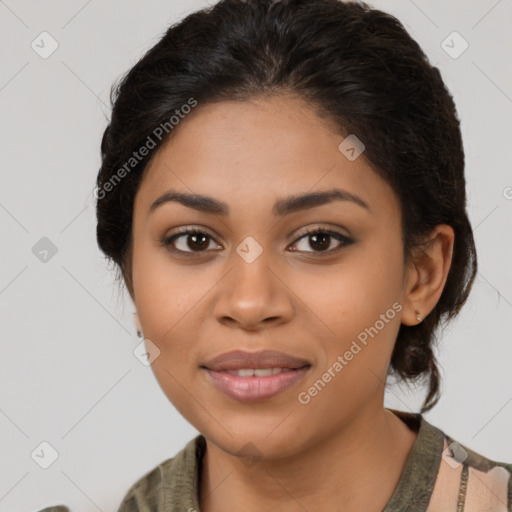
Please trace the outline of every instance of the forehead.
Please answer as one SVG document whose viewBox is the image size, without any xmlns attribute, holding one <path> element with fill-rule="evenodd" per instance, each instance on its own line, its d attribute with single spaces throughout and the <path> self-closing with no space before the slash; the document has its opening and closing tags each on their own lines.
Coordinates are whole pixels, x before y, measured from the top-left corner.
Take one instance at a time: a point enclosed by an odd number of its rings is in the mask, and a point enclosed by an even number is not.
<svg viewBox="0 0 512 512">
<path fill-rule="evenodd" d="M 340 151 L 339 146 L 346 136 L 334 124 L 319 116 L 311 105 L 294 96 L 277 96 L 269 98 L 240 102 L 228 101 L 198 106 L 180 122 L 172 136 L 155 154 L 149 164 L 138 193 L 138 201 L 147 210 L 152 202 L 168 189 L 217 197 L 227 203 L 255 201 L 256 197 L 273 205 L 276 197 L 338 187 L 356 194 L 369 203 L 381 203 L 382 207 L 390 207 L 397 201 L 390 187 L 370 166 L 363 155 L 351 161 Z"/>
</svg>

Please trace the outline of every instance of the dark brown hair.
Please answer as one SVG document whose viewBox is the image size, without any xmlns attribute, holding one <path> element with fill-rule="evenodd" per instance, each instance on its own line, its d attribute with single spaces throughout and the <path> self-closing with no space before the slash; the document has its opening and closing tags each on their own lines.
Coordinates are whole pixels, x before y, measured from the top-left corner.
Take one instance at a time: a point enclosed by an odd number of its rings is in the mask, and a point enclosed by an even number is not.
<svg viewBox="0 0 512 512">
<path fill-rule="evenodd" d="M 134 198 L 149 159 L 173 133 L 169 127 L 160 138 L 153 136 L 158 127 L 169 126 L 169 119 L 193 99 L 200 105 L 225 100 L 244 100 L 259 96 L 286 93 L 299 95 L 346 134 L 353 133 L 366 144 L 364 156 L 376 171 L 393 187 L 401 202 L 404 255 L 409 260 L 413 248 L 421 245 L 432 228 L 439 224 L 450 224 L 455 233 L 452 263 L 442 295 L 432 312 L 417 326 L 401 325 L 392 356 L 389 373 L 407 382 L 428 377 L 428 391 L 421 412 L 428 411 L 439 399 L 440 376 L 433 350 L 436 329 L 457 314 L 467 298 L 476 273 L 477 263 L 472 230 L 467 216 L 464 168 L 464 154 L 458 117 L 453 100 L 437 68 L 432 66 L 419 46 L 396 18 L 360 2 L 343 2 L 336 0 L 222 0 L 212 7 L 195 12 L 169 28 L 162 38 L 129 71 L 112 91 L 112 114 L 101 143 L 102 164 L 97 177 L 97 240 L 100 248 L 115 264 L 130 289 L 130 266 L 131 230 Z M 154 142 L 150 151 L 134 161 L 132 155 L 148 141 L 149 136 Z"/>
</svg>

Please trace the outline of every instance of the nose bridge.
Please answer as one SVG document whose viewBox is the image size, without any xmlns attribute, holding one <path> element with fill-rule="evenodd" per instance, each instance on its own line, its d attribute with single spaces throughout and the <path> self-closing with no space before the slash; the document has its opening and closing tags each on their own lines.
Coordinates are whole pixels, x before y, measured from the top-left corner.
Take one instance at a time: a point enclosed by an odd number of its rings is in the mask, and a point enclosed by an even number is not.
<svg viewBox="0 0 512 512">
<path fill-rule="evenodd" d="M 272 264 L 272 256 L 268 248 L 263 248 L 253 237 L 249 236 L 240 243 L 236 249 L 236 255 L 233 253 L 233 267 L 230 286 L 232 299 L 246 303 L 248 307 L 252 304 L 254 308 L 259 304 L 269 303 L 272 297 L 272 289 L 274 285 L 271 281 L 273 276 L 268 267 Z"/>
<path fill-rule="evenodd" d="M 291 308 L 286 288 L 274 274 L 276 266 L 270 249 L 264 248 L 252 237 L 246 237 L 236 248 L 231 259 L 231 270 L 226 277 L 215 307 L 215 313 L 218 318 L 230 318 L 238 323 L 248 326 L 256 324 L 270 318 L 283 318 L 290 314 Z"/>
</svg>

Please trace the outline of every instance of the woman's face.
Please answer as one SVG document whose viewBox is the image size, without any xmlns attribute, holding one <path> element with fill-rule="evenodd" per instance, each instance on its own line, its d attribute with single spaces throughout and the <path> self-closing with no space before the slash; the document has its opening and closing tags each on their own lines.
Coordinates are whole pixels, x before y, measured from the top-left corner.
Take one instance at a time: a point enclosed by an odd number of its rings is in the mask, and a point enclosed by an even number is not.
<svg viewBox="0 0 512 512">
<path fill-rule="evenodd" d="M 283 457 L 304 450 L 334 433 L 363 411 L 382 410 L 385 378 L 404 309 L 408 272 L 404 264 L 400 204 L 390 186 L 373 171 L 362 155 L 354 159 L 361 146 L 338 149 L 344 137 L 325 124 L 306 103 L 289 95 L 270 99 L 200 105 L 176 128 L 172 138 L 152 157 L 134 204 L 132 269 L 133 297 L 148 350 L 158 354 L 151 367 L 163 391 L 179 411 L 206 438 L 229 453 L 238 454 L 248 450 L 268 458 Z M 237 350 L 249 355 L 268 349 L 296 359 L 245 360 L 235 357 L 215 367 L 213 358 Z M 204 196 L 197 208 L 172 199 L 154 202 L 171 193 Z M 237 373 L 233 368 L 282 368 L 272 371 Z M 309 195 L 338 190 L 329 198 Z M 195 235 L 179 233 L 184 229 L 201 232 Z"/>
</svg>

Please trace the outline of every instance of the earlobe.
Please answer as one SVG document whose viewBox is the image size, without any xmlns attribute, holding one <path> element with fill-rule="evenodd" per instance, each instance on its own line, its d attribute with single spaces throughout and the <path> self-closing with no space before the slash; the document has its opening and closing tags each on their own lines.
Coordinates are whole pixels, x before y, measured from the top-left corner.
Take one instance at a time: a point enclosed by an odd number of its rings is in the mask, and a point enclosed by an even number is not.
<svg viewBox="0 0 512 512">
<path fill-rule="evenodd" d="M 402 323 L 406 325 L 416 325 L 422 322 L 434 308 L 440 298 L 446 282 L 452 260 L 454 237 L 454 231 L 450 225 L 437 225 L 431 232 L 425 243 L 413 248 L 412 261 L 410 266 L 402 319 Z"/>
<path fill-rule="evenodd" d="M 428 316 L 428 312 L 424 317 L 422 311 L 414 308 L 414 304 L 406 304 L 403 310 L 403 313 L 401 321 L 402 324 L 410 326 L 417 325 L 421 324 L 426 316 Z"/>
<path fill-rule="evenodd" d="M 135 310 L 134 315 L 134 321 L 136 328 L 137 333 L 137 337 L 142 339 L 143 337 L 142 331 L 139 318 L 138 315 L 138 314 Z"/>
</svg>

